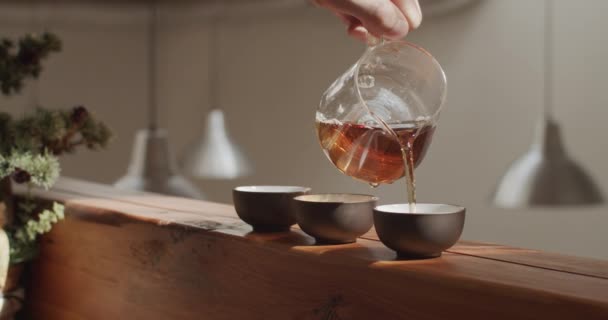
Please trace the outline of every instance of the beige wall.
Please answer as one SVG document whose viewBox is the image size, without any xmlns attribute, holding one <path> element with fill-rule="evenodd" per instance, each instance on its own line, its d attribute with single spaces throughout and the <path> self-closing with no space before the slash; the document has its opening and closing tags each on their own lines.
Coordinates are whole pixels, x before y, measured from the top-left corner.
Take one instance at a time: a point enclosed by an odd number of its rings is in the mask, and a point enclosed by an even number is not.
<svg viewBox="0 0 608 320">
<path fill-rule="evenodd" d="M 488 196 L 508 164 L 527 148 L 542 98 L 542 1 L 484 0 L 476 7 L 441 18 L 429 19 L 409 39 L 429 49 L 445 68 L 449 83 L 448 102 L 428 157 L 417 172 L 420 200 L 461 204 L 469 208 L 464 238 L 608 259 L 608 213 L 606 207 L 545 210 L 505 211 L 487 205 Z M 221 27 L 219 43 L 221 79 L 219 87 L 220 102 L 227 115 L 228 126 L 233 139 L 243 146 L 256 168 L 254 176 L 230 182 L 197 181 L 211 200 L 231 202 L 230 188 L 239 184 L 298 184 L 311 186 L 317 191 L 377 193 L 384 202 L 404 201 L 404 183 L 374 189 L 341 175 L 325 158 L 318 146 L 313 129 L 314 112 L 321 94 L 334 78 L 355 61 L 364 47 L 345 36 L 343 28 L 330 14 L 309 8 L 276 15 L 231 18 Z M 84 103 L 113 126 L 117 136 L 109 150 L 99 154 L 83 153 L 65 160 L 65 174 L 109 183 L 124 173 L 128 161 L 133 132 L 145 122 L 145 31 L 141 14 L 132 9 L 133 19 L 125 19 L 122 10 L 119 24 L 76 22 L 56 27 L 66 42 L 64 53 L 52 59 L 40 84 L 44 105 L 57 106 Z M 596 178 L 608 196 L 608 142 L 602 129 L 608 114 L 604 74 L 608 73 L 608 47 L 604 32 L 608 27 L 603 15 L 608 9 L 608 2 L 601 0 L 570 1 L 558 0 L 556 7 L 557 14 L 555 113 L 563 125 L 569 150 Z M 159 63 L 161 78 L 160 101 L 165 108 L 163 122 L 169 128 L 174 149 L 181 152 L 198 133 L 206 109 L 207 29 L 203 18 L 200 23 L 184 22 L 173 15 L 164 19 Z M 16 106 L 25 99 L 14 99 L 8 104 Z M 16 26 L 4 27 L 0 30 L 19 31 Z"/>
</svg>

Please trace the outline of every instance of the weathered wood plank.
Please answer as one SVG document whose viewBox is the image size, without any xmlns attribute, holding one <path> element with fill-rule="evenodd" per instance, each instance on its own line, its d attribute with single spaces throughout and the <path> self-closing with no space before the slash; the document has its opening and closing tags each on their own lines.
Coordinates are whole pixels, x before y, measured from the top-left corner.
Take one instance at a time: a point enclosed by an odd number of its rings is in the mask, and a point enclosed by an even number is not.
<svg viewBox="0 0 608 320">
<path fill-rule="evenodd" d="M 250 228 L 232 217 L 234 213 L 229 206 L 212 206 L 209 215 L 205 214 L 206 203 L 198 202 L 200 212 L 196 213 L 147 206 L 113 200 L 64 194 L 68 216 L 43 242 L 41 259 L 34 266 L 29 310 L 34 319 L 262 319 L 446 319 L 450 318 L 491 319 L 606 319 L 608 315 L 608 280 L 595 277 L 499 261 L 456 253 L 447 253 L 440 259 L 413 261 L 393 261 L 394 254 L 375 240 L 360 239 L 356 244 L 337 246 L 312 246 L 312 239 L 299 231 L 270 235 L 252 234 Z"/>
<path fill-rule="evenodd" d="M 516 248 L 502 245 L 461 240 L 454 246 L 446 251 L 451 253 L 516 264 L 550 270 L 566 272 L 574 274 L 584 275 L 608 280 L 608 261 L 570 256 L 530 249 Z M 370 240 L 379 240 L 374 228 L 361 237 Z"/>
<path fill-rule="evenodd" d="M 553 270 L 557 270 L 572 273 L 608 279 L 608 261 L 593 259 L 587 259 L 529 249 L 516 248 L 495 244 L 490 244 L 466 241 L 462 241 L 448 251 L 451 252 L 502 261 L 515 263 Z"/>
<path fill-rule="evenodd" d="M 507 246 L 467 241 L 462 241 L 448 251 L 453 253 L 466 255 L 535 267 L 603 278 L 608 278 L 608 261 L 568 256 L 528 249 L 515 248 Z M 108 186 L 63 177 L 57 185 L 56 190 L 63 194 L 77 195 L 97 198 L 101 197 L 123 202 L 168 210 L 207 215 L 223 216 L 233 219 L 237 219 L 232 207 L 227 205 L 180 198 L 161 196 L 155 194 L 130 191 L 120 191 Z M 372 240 L 379 240 L 373 228 L 364 238 Z"/>
</svg>

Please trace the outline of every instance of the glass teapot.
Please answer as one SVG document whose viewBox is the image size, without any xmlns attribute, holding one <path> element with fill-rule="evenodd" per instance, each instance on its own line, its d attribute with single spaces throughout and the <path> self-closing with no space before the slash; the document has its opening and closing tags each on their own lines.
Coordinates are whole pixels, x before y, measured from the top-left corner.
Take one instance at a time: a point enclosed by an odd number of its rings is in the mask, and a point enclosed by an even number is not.
<svg viewBox="0 0 608 320">
<path fill-rule="evenodd" d="M 432 139 L 441 108 L 445 100 L 447 87 L 446 78 L 441 66 L 426 50 L 406 41 L 380 41 L 369 46 L 359 60 L 333 83 L 323 95 L 316 113 L 316 123 L 317 133 L 321 146 L 331 162 L 342 172 L 347 175 L 375 186 L 381 183 L 391 183 L 409 173 L 413 174 L 413 168 L 421 162 Z M 406 173 L 406 162 L 409 169 Z"/>
</svg>

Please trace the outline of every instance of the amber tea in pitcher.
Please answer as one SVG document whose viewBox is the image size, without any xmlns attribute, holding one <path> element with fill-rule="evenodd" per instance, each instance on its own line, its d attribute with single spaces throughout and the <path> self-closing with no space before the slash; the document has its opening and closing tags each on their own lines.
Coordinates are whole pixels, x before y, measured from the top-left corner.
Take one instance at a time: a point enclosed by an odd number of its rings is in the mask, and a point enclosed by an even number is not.
<svg viewBox="0 0 608 320">
<path fill-rule="evenodd" d="M 408 162 L 413 163 L 414 167 L 418 166 L 426 154 L 435 130 L 435 126 L 425 123 L 403 123 L 389 125 L 398 137 L 399 141 L 383 128 L 354 123 L 344 123 L 335 121 L 320 121 L 316 123 L 318 137 L 325 154 L 336 167 L 345 174 L 359 180 L 367 182 L 374 186 L 383 183 L 392 183 L 405 175 L 405 166 L 402 146 L 411 146 L 411 158 Z"/>
</svg>

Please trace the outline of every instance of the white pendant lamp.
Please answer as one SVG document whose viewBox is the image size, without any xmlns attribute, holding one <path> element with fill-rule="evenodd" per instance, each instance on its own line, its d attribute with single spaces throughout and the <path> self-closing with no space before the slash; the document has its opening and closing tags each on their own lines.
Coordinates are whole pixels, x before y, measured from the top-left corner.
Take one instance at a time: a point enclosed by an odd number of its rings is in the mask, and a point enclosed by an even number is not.
<svg viewBox="0 0 608 320">
<path fill-rule="evenodd" d="M 148 46 L 148 60 L 150 73 L 148 77 L 149 111 L 149 121 L 148 128 L 139 130 L 135 138 L 131 161 L 126 175 L 121 178 L 114 185 L 121 189 L 155 192 L 169 195 L 200 199 L 204 198 L 201 192 L 189 181 L 180 175 L 175 165 L 174 158 L 169 146 L 167 130 L 158 128 L 158 106 L 156 97 L 157 87 L 156 59 L 157 47 L 157 10 L 156 5 L 152 4 L 151 11 Z"/>
<path fill-rule="evenodd" d="M 219 108 L 218 93 L 219 83 L 218 30 L 218 23 L 214 18 L 210 24 L 209 55 L 208 61 L 209 87 L 208 93 L 210 110 L 204 123 L 203 132 L 184 154 L 182 165 L 185 173 L 194 177 L 208 179 L 233 179 L 248 175 L 252 172 L 252 167 L 239 148 L 231 139 L 226 129 L 224 112 Z"/>
<path fill-rule="evenodd" d="M 553 65 L 552 42 L 553 33 L 552 6 L 553 0 L 545 0 L 544 65 L 544 112 L 539 122 L 534 140 L 529 150 L 511 165 L 499 183 L 493 198 L 494 204 L 500 207 L 511 208 L 547 206 L 592 205 L 603 203 L 604 199 L 599 189 L 591 177 L 587 174 L 582 166 L 575 162 L 565 149 L 561 136 L 560 127 L 551 114 L 552 96 L 552 69 Z"/>
</svg>

